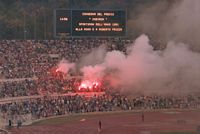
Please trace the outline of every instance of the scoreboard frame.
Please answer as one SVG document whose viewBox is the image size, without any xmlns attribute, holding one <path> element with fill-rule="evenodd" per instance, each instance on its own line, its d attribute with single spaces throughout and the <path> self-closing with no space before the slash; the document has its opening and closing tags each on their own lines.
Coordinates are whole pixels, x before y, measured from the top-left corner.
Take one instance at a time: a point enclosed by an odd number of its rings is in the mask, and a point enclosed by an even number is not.
<svg viewBox="0 0 200 134">
<path fill-rule="evenodd" d="M 54 34 L 53 32 L 54 38 L 72 38 L 70 37 L 79 38 L 92 38 L 90 37 L 99 38 L 114 38 L 118 37 L 125 38 L 127 35 L 127 9 L 69 9 L 62 8 L 58 9 L 54 9 L 53 20 L 53 28 Z M 73 19 L 72 16 L 73 18 L 72 12 L 75 11 L 95 11 L 95 12 L 99 11 L 103 12 L 101 11 L 107 11 L 120 12 L 124 12 L 124 25 L 125 23 L 124 28 L 124 34 L 119 36 L 115 35 L 106 35 L 108 36 L 100 35 L 73 35 L 72 33 L 74 32 L 72 27 L 73 23 Z M 57 23 L 56 19 L 57 15 L 56 13 L 58 10 L 62 10 L 68 12 L 70 12 L 70 16 L 71 20 L 70 19 L 71 23 L 70 21 L 71 24 L 70 29 L 70 35 L 61 34 L 57 33 Z"/>
<path fill-rule="evenodd" d="M 57 11 L 63 11 L 70 12 L 70 18 L 72 15 L 72 11 L 69 9 L 59 8 L 61 9 L 54 9 L 53 16 L 53 34 L 54 38 L 60 38 L 62 34 L 63 33 L 57 33 Z M 63 37 L 70 37 L 71 35 L 71 30 L 72 24 L 70 24 L 70 35 L 66 36 Z M 64 32 L 63 34 L 65 34 Z"/>
</svg>

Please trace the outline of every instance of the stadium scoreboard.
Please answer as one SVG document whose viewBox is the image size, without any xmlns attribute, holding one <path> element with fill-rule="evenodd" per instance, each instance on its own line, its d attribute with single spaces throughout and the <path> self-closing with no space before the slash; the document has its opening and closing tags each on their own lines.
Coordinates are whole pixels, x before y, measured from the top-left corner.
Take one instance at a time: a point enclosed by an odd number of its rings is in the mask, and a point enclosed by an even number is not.
<svg viewBox="0 0 200 134">
<path fill-rule="evenodd" d="M 108 37 L 112 37 L 119 36 L 117 37 L 125 36 L 126 34 L 126 11 L 124 10 L 74 10 L 56 9 L 58 10 L 54 10 L 54 37 L 58 37 L 65 36 L 63 37 L 72 36 L 84 36 L 91 37 L 89 36 Z"/>
<path fill-rule="evenodd" d="M 56 37 L 61 36 L 69 36 L 71 33 L 71 14 L 70 10 L 57 10 L 55 11 L 54 12 L 54 35 L 55 37 L 58 36 Z"/>
</svg>

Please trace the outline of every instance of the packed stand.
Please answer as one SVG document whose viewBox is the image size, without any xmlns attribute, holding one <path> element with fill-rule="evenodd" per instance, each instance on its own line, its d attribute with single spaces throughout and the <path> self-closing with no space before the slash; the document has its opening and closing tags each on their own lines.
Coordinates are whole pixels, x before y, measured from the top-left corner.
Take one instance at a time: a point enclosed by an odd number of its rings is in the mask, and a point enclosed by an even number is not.
<svg viewBox="0 0 200 134">
<path fill-rule="evenodd" d="M 163 96 L 143 96 L 131 98 L 128 98 L 125 96 L 114 94 L 116 95 L 105 95 L 99 96 L 94 96 L 90 98 L 79 95 L 71 96 L 62 96 L 52 97 L 48 96 L 41 98 L 33 99 L 4 104 L 0 104 L 1 113 L 3 118 L 9 120 L 7 119 L 15 120 L 25 115 L 30 115 L 32 121 L 33 120 L 43 118 L 60 115 L 71 114 L 81 113 L 96 112 L 119 111 L 120 110 L 136 110 L 140 109 L 144 110 L 167 109 L 179 109 L 200 108 L 200 97 L 195 97 L 190 95 L 188 96 L 177 97 L 169 96 L 171 97 Z"/>
<path fill-rule="evenodd" d="M 73 62 L 77 61 L 82 54 L 85 54 L 89 52 L 92 48 L 96 47 L 101 44 L 94 41 L 89 43 L 88 44 L 87 40 L 45 40 L 39 41 L 31 40 L 27 41 L 15 40 L 2 40 L 0 43 L 0 47 L 1 53 L 0 51 L 1 63 L 1 77 L 8 79 L 13 78 L 11 79 L 20 78 L 26 78 L 35 77 L 33 76 L 39 77 L 47 74 L 49 70 L 57 64 L 60 59 L 64 58 L 72 62 Z M 52 55 L 59 55 L 53 59 Z"/>
<path fill-rule="evenodd" d="M 1 69 L 1 77 L 6 79 L 11 78 L 28 78 L 36 76 L 38 77 L 42 75 L 42 76 L 46 73 L 53 67 L 55 67 L 59 60 L 63 58 L 71 62 L 75 62 L 79 60 L 81 56 L 89 53 L 94 48 L 96 48 L 105 43 L 108 51 L 115 50 L 125 51 L 127 45 L 132 42 L 129 40 L 119 40 L 99 39 L 70 39 L 66 40 L 37 40 L 39 41 L 33 40 L 0 40 L 0 51 L 1 65 L 0 63 Z"/>
<path fill-rule="evenodd" d="M 94 48 L 96 48 L 105 43 L 108 51 L 115 50 L 125 51 L 126 46 L 132 42 L 130 40 L 108 39 L 69 39 L 65 40 L 1 40 L 0 43 L 0 79 L 7 80 L 7 79 L 12 80 L 7 83 L 0 82 L 0 98 L 9 97 L 25 96 L 30 95 L 38 94 L 40 91 L 47 91 L 47 85 L 50 93 L 55 92 L 63 92 L 62 88 L 66 88 L 59 85 L 63 85 L 62 82 L 58 82 L 57 80 L 53 80 L 50 76 L 52 72 L 52 68 L 55 68 L 61 59 L 65 59 L 71 62 L 77 62 L 81 56 L 88 54 Z M 73 87 L 68 85 L 74 85 L 72 80 L 72 84 L 67 80 L 68 86 L 67 88 L 71 88 L 73 91 Z M 32 81 L 23 80 L 21 83 L 18 79 L 27 79 L 32 79 Z M 28 84 L 32 83 L 31 88 L 25 85 L 30 85 Z M 24 84 L 25 86 L 21 85 Z"/>
<path fill-rule="evenodd" d="M 0 98 L 16 97 L 21 96 L 25 96 L 38 95 L 38 93 L 36 89 L 37 85 L 36 87 L 36 82 L 31 80 L 24 80 L 22 81 L 6 82 L 1 83 L 0 92 Z"/>
</svg>

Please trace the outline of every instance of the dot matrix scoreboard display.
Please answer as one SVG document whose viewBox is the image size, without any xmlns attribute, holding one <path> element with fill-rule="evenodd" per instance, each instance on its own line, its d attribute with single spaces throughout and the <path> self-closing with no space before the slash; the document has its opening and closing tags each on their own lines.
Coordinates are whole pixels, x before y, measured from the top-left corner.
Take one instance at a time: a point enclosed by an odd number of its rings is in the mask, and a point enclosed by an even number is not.
<svg viewBox="0 0 200 134">
<path fill-rule="evenodd" d="M 94 36 L 101 37 L 122 37 L 126 36 L 126 11 L 124 10 L 71 10 L 61 9 L 57 9 L 55 10 L 54 11 L 54 37 L 65 37 L 70 36 L 85 37 L 90 37 Z"/>
</svg>

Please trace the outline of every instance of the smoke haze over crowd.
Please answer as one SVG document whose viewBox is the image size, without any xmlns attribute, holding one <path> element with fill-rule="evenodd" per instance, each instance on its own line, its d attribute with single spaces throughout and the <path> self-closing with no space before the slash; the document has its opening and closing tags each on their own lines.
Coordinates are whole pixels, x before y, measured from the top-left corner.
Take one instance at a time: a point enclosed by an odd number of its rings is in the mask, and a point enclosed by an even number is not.
<svg viewBox="0 0 200 134">
<path fill-rule="evenodd" d="M 191 50 L 186 44 L 181 43 L 169 42 L 165 50 L 161 51 L 159 50 L 155 51 L 149 43 L 149 39 L 146 35 L 142 35 L 135 40 L 135 41 L 127 50 L 127 55 L 119 51 L 113 51 L 105 53 L 105 56 L 98 52 L 101 56 L 96 55 L 91 57 L 86 56 L 93 62 L 92 57 L 99 61 L 103 61 L 101 63 L 95 64 L 86 65 L 80 68 L 84 75 L 84 79 L 95 80 L 101 80 L 103 79 L 109 81 L 110 84 L 115 87 L 121 87 L 127 92 L 140 92 L 145 94 L 152 93 L 160 93 L 158 94 L 167 93 L 185 93 L 198 92 L 200 87 L 199 78 L 200 80 L 200 63 L 198 62 L 200 59 L 200 54 Z"/>
<path fill-rule="evenodd" d="M 200 65 L 198 61 L 200 60 L 200 55 L 191 51 L 186 44 L 179 43 L 177 44 L 173 42 L 168 43 L 167 48 L 163 51 L 154 51 L 152 46 L 149 43 L 149 39 L 145 34 L 136 39 L 134 44 L 132 44 L 130 54 L 126 55 L 118 51 L 113 51 L 107 53 L 103 63 L 98 65 L 94 66 L 94 70 L 99 66 L 104 69 L 104 74 L 106 69 L 113 70 L 117 70 L 113 75 L 112 79 L 118 81 L 117 86 L 122 86 L 129 90 L 135 91 L 154 92 L 170 92 L 169 90 L 176 92 L 198 91 L 200 85 L 198 81 L 200 77 Z"/>
<path fill-rule="evenodd" d="M 199 51 L 200 49 L 199 45 L 200 39 L 198 36 L 200 33 L 200 29 L 198 28 L 200 24 L 200 18 L 199 14 L 200 10 L 200 1 L 196 0 L 189 1 L 187 0 L 175 1 L 171 0 L 167 1 L 157 1 L 153 3 L 147 4 L 141 4 L 141 6 L 137 6 L 135 10 L 137 11 L 130 12 L 131 16 L 128 25 L 129 29 L 132 29 L 129 31 L 137 31 L 140 33 L 147 33 L 152 36 L 153 39 L 158 42 L 167 42 L 172 40 L 189 44 L 192 49 L 196 51 Z M 165 44 L 160 44 L 163 45 Z"/>
<path fill-rule="evenodd" d="M 176 94 L 185 93 L 198 92 L 200 87 L 199 78 L 200 80 L 200 54 L 198 53 L 200 40 L 198 37 L 200 30 L 198 27 L 200 24 L 199 14 L 200 8 L 200 2 L 197 0 L 190 1 L 185 0 L 181 1 L 174 1 L 170 3 L 167 1 L 158 1 L 153 4 L 147 4 L 139 6 L 135 9 L 139 12 L 131 14 L 136 16 L 135 22 L 132 22 L 133 18 L 128 21 L 129 29 L 134 29 L 138 30 L 142 33 L 146 33 L 152 37 L 149 37 L 144 34 L 137 38 L 133 44 L 128 48 L 126 54 L 120 51 L 116 51 L 106 52 L 105 44 L 95 49 L 89 54 L 81 59 L 76 65 L 83 74 L 85 79 L 103 79 L 109 82 L 113 87 L 121 87 L 124 91 L 148 93 L 178 93 Z M 155 44 L 150 44 L 149 38 L 151 39 L 155 40 L 161 43 L 160 45 L 165 46 L 165 50 L 154 50 Z"/>
</svg>

